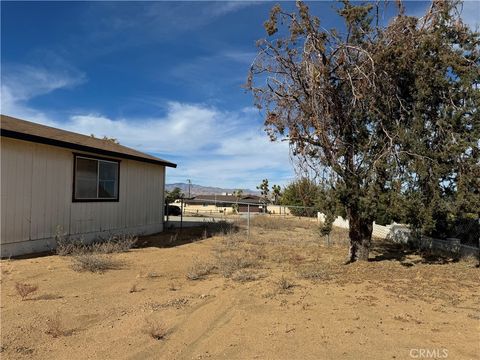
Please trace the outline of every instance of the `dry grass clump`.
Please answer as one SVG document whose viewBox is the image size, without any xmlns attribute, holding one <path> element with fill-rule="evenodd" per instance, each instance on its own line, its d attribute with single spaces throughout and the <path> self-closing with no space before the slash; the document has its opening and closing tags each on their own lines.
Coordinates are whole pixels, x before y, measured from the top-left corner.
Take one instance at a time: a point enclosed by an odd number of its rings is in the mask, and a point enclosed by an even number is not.
<svg viewBox="0 0 480 360">
<path fill-rule="evenodd" d="M 151 271 L 146 274 L 146 278 L 152 279 L 161 277 L 162 276 L 158 274 L 158 273 L 154 271 Z"/>
<path fill-rule="evenodd" d="M 0 264 L 1 274 L 4 275 L 8 275 L 12 273 L 14 268 L 12 264 L 10 264 L 10 259 L 3 261 Z"/>
<path fill-rule="evenodd" d="M 210 263 L 197 260 L 195 260 L 193 264 L 188 269 L 186 275 L 187 279 L 192 280 L 199 280 L 210 274 L 215 267 L 215 266 Z"/>
<path fill-rule="evenodd" d="M 112 258 L 106 255 L 102 255 L 90 253 L 85 254 L 76 255 L 72 257 L 72 270 L 79 272 L 89 271 L 95 273 L 101 273 L 107 270 L 113 269 L 117 269 L 122 265 L 119 261 Z"/>
<path fill-rule="evenodd" d="M 18 294 L 21 297 L 22 301 L 27 299 L 30 294 L 32 294 L 38 290 L 38 285 L 31 284 L 25 283 L 18 283 L 18 281 L 15 285 L 15 288 Z"/>
<path fill-rule="evenodd" d="M 261 242 L 257 242 L 252 239 L 248 239 L 246 236 L 237 233 L 224 237 L 219 245 L 214 248 L 213 254 L 215 258 L 215 264 L 220 274 L 228 278 L 235 272 L 242 269 L 248 268 L 259 267 L 261 260 L 266 258 L 264 249 Z"/>
<path fill-rule="evenodd" d="M 331 232 L 330 233 L 330 234 L 325 236 L 325 243 L 327 243 L 330 245 L 344 246 L 349 245 L 350 242 L 349 237 L 349 231 L 350 230 L 337 227 L 333 227 Z"/>
<path fill-rule="evenodd" d="M 256 267 L 259 265 L 259 260 L 255 253 L 250 251 L 243 250 L 243 251 L 228 252 L 224 252 L 217 254 L 216 258 L 216 262 L 218 270 L 223 276 L 228 278 L 235 272 L 241 269 Z"/>
<path fill-rule="evenodd" d="M 279 245 L 273 249 L 269 256 L 270 260 L 274 262 L 279 264 L 283 264 L 289 262 L 292 256 L 292 251 L 293 250 L 288 247 Z"/>
<path fill-rule="evenodd" d="M 331 275 L 323 268 L 313 265 L 309 265 L 302 268 L 298 271 L 298 275 L 300 278 L 317 281 L 328 280 L 331 278 Z"/>
<path fill-rule="evenodd" d="M 49 318 L 47 318 L 46 323 L 47 328 L 45 332 L 47 334 L 53 337 L 53 338 L 57 338 L 61 336 L 68 336 L 72 334 L 74 330 L 66 329 L 61 318 L 61 314 L 57 313 L 55 315 Z"/>
<path fill-rule="evenodd" d="M 266 230 L 277 230 L 290 228 L 289 227 L 288 221 L 287 221 L 283 218 L 270 217 L 269 215 L 258 215 L 252 218 L 250 222 L 251 226 L 258 228 L 260 228 Z"/>
<path fill-rule="evenodd" d="M 317 225 L 317 224 L 314 218 L 298 218 L 264 215 L 256 215 L 251 221 L 251 225 L 255 228 L 260 228 L 264 230 L 293 230 L 296 228 L 310 229 L 314 229 Z"/>
<path fill-rule="evenodd" d="M 286 278 L 282 275 L 282 276 L 278 282 L 277 283 L 278 288 L 281 292 L 285 292 L 290 290 L 296 285 L 290 281 L 290 280 Z"/>
<path fill-rule="evenodd" d="M 480 256 L 468 255 L 460 258 L 461 263 L 467 266 L 468 267 L 479 267 L 480 265 Z"/>
<path fill-rule="evenodd" d="M 109 238 L 102 241 L 91 244 L 92 252 L 98 253 L 102 253 L 106 254 L 115 253 L 127 252 L 134 247 L 138 240 L 138 236 L 133 235 L 129 234 L 123 234 L 119 235 L 111 235 Z"/>
<path fill-rule="evenodd" d="M 71 239 L 67 237 L 57 237 L 57 245 L 56 250 L 57 254 L 61 256 L 86 254 L 90 253 L 103 254 L 107 254 L 125 252 L 129 251 L 138 241 L 138 237 L 133 235 L 126 234 L 118 235 L 113 234 L 106 239 L 103 239 L 86 245 L 83 241 L 76 239 Z"/>
<path fill-rule="evenodd" d="M 243 269 L 236 272 L 231 275 L 231 279 L 238 282 L 247 282 L 259 280 L 262 276 L 256 272 L 251 270 L 245 269 Z"/>
<path fill-rule="evenodd" d="M 60 256 L 66 256 L 80 253 L 85 252 L 86 245 L 81 241 L 76 239 L 72 239 L 65 237 L 57 237 L 56 244 L 56 254 Z"/>
<path fill-rule="evenodd" d="M 171 291 L 175 291 L 179 290 L 179 286 L 178 288 L 177 285 L 173 282 L 172 281 L 169 285 L 168 289 Z"/>
<path fill-rule="evenodd" d="M 160 340 L 165 339 L 167 334 L 168 334 L 168 331 L 164 323 L 162 322 L 150 319 L 146 319 L 146 323 L 145 325 L 144 332 L 154 339 L 156 340 Z"/>
</svg>

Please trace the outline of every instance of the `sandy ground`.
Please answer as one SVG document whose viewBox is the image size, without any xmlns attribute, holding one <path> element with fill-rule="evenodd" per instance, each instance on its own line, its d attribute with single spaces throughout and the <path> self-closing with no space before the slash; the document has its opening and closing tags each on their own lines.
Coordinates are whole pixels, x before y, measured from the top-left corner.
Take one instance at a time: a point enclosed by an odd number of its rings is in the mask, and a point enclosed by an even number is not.
<svg viewBox="0 0 480 360">
<path fill-rule="evenodd" d="M 473 262 L 421 256 L 386 244 L 377 243 L 370 262 L 342 266 L 347 250 L 342 243 L 344 233 L 332 238 L 337 244 L 327 246 L 311 224 L 284 221 L 280 224 L 258 224 L 248 239 L 242 232 L 205 238 L 203 229 L 177 236 L 170 233 L 142 239 L 140 244 L 147 247 L 112 255 L 122 266 L 102 273 L 78 272 L 72 270 L 70 257 L 50 256 L 1 262 L 1 359 L 325 359 L 397 359 L 428 358 L 478 359 L 480 352 L 480 317 L 479 270 Z M 38 285 L 38 290 L 22 301 L 15 288 L 17 282 Z M 157 340 L 151 336 L 153 326 L 164 327 L 164 338 Z"/>
</svg>

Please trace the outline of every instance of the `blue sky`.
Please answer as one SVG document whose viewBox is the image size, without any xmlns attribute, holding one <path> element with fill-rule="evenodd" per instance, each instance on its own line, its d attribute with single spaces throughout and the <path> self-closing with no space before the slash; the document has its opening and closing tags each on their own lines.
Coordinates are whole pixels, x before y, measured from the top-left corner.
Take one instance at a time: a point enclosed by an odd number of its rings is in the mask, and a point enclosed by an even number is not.
<svg viewBox="0 0 480 360">
<path fill-rule="evenodd" d="M 189 178 L 194 183 L 213 186 L 254 188 L 264 177 L 283 186 L 295 177 L 286 143 L 270 143 L 262 128 L 262 115 L 252 107 L 252 97 L 241 88 L 255 54 L 255 41 L 266 36 L 262 26 L 274 2 L 1 2 L 1 97 L 1 113 L 86 134 L 115 137 L 123 144 L 178 163 L 178 168 L 167 170 L 167 182 L 185 182 Z M 338 26 L 332 2 L 307 3 L 327 28 Z M 479 2 L 465 2 L 464 19 L 472 23 L 479 20 Z M 424 2 L 407 2 L 407 10 L 413 14 L 421 14 L 428 4 Z M 295 4 L 284 2 L 281 7 L 292 8 Z"/>
</svg>

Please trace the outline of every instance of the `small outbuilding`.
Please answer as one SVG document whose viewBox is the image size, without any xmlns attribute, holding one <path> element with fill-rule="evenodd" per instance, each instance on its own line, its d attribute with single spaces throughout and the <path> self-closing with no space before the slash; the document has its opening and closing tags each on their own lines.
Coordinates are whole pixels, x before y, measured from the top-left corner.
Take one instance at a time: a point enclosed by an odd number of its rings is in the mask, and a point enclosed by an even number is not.
<svg viewBox="0 0 480 360">
<path fill-rule="evenodd" d="M 87 241 L 113 234 L 151 234 L 163 231 L 164 221 L 164 196 L 166 167 L 177 167 L 174 163 L 129 148 L 109 140 L 100 139 L 1 115 L 1 239 L 1 257 L 6 257 L 52 250 L 56 247 L 56 235 L 62 235 Z"/>
</svg>

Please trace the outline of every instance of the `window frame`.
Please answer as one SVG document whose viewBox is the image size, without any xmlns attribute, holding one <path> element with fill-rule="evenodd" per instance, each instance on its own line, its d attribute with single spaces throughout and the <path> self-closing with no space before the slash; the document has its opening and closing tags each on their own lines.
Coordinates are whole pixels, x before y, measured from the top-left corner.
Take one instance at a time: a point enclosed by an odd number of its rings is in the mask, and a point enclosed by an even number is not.
<svg viewBox="0 0 480 360">
<path fill-rule="evenodd" d="M 120 184 L 120 164 L 121 160 L 96 156 L 94 155 L 78 153 L 73 153 L 73 179 L 72 198 L 72 202 L 119 202 Z M 77 162 L 77 158 L 82 158 L 97 161 L 97 195 L 98 197 L 99 181 L 99 161 L 109 162 L 117 164 L 117 186 L 116 197 L 112 198 L 76 198 L 76 179 L 77 175 L 76 172 Z"/>
</svg>

